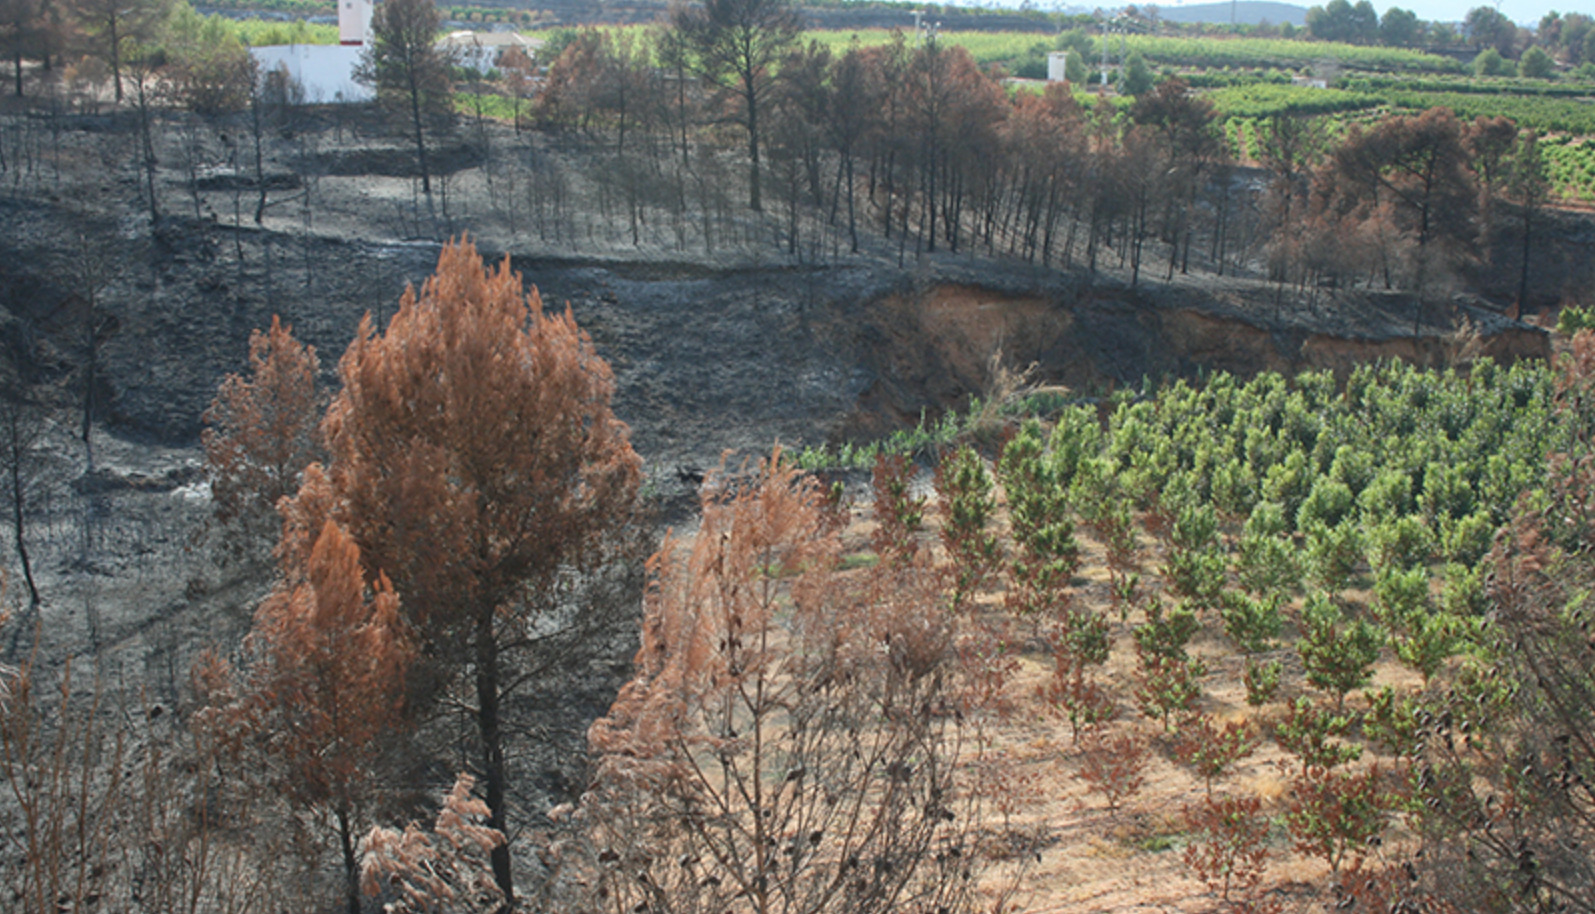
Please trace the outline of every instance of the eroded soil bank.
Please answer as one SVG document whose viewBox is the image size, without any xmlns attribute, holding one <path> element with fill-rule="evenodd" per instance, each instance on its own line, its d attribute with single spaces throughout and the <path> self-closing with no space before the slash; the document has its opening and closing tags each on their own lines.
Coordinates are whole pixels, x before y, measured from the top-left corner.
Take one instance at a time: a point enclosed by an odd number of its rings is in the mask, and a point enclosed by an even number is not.
<svg viewBox="0 0 1595 914">
<path fill-rule="evenodd" d="M 852 333 L 838 325 L 837 335 L 852 342 L 853 372 L 867 379 L 854 408 L 832 434 L 845 437 L 879 435 L 917 419 L 921 411 L 955 408 L 992 387 L 995 359 L 1011 371 L 1029 369 L 1031 382 L 1064 386 L 1081 396 L 1096 396 L 1143 379 L 1221 371 L 1247 376 L 1264 371 L 1291 373 L 1319 368 L 1344 373 L 1359 363 L 1394 358 L 1425 365 L 1442 365 L 1470 357 L 1489 356 L 1504 361 L 1548 356 L 1551 342 L 1544 330 L 1459 301 L 1426 308 L 1418 336 L 1412 333 L 1414 302 L 1406 296 L 1358 297 L 1359 320 L 1339 326 L 1311 314 L 1281 313 L 1217 294 L 1205 300 L 1184 290 L 1065 285 L 1023 291 L 966 282 L 946 282 L 881 296 L 853 317 Z"/>
</svg>

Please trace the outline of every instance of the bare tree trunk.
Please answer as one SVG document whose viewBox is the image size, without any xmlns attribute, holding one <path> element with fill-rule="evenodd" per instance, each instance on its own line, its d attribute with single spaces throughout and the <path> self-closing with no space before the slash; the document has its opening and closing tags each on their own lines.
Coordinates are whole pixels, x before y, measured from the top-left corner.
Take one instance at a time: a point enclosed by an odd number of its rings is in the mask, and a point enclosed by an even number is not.
<svg viewBox="0 0 1595 914">
<path fill-rule="evenodd" d="M 0 416 L 0 434 L 4 435 L 3 445 L 6 470 L 9 476 L 14 544 L 21 565 L 30 600 L 30 608 L 37 608 L 41 601 L 26 545 L 27 492 L 31 475 L 30 468 L 33 446 L 40 432 L 26 403 L 11 401 L 4 403 Z"/>
<path fill-rule="evenodd" d="M 158 163 L 155 155 L 149 95 L 149 79 L 140 74 L 136 84 L 137 94 L 136 105 L 139 117 L 142 165 L 144 172 L 152 227 L 158 223 L 160 217 L 156 187 L 156 172 Z"/>
<path fill-rule="evenodd" d="M 475 634 L 477 715 L 483 754 L 483 779 L 489 813 L 489 826 L 507 835 L 506 795 L 506 778 L 499 711 L 500 691 L 499 654 L 493 628 L 495 613 L 493 606 L 478 611 Z M 504 895 L 504 910 L 514 910 L 515 902 L 510 850 L 507 841 L 495 846 L 491 853 L 491 862 L 495 881 Z"/>
<path fill-rule="evenodd" d="M 1530 268 L 1532 217 L 1533 211 L 1531 206 L 1525 202 L 1523 209 L 1523 239 L 1517 299 L 1518 312 L 1520 317 L 1527 302 L 1527 296 Z"/>
<path fill-rule="evenodd" d="M 263 165 L 263 139 L 265 128 L 262 106 L 264 102 L 258 89 L 251 93 L 250 106 L 250 127 L 252 138 L 254 165 L 258 196 L 254 214 L 254 221 L 257 226 L 263 224 L 263 216 L 267 203 L 268 194 Z"/>
<path fill-rule="evenodd" d="M 348 914 L 361 914 L 362 904 L 362 894 L 360 888 L 360 868 L 352 828 L 350 812 L 346 805 L 340 805 L 335 814 L 339 830 L 340 843 L 345 871 L 347 908 Z"/>
<path fill-rule="evenodd" d="M 750 72 L 745 79 L 745 94 L 748 111 L 747 115 L 748 147 L 750 162 L 750 209 L 762 213 L 760 158 L 758 136 L 756 89 L 753 81 L 755 77 Z"/>
<path fill-rule="evenodd" d="M 421 109 L 421 88 L 417 82 L 416 68 L 410 67 L 408 74 L 410 85 L 411 119 L 417 154 L 417 161 L 421 176 L 423 193 L 427 204 L 429 219 L 435 221 L 429 166 L 424 135 L 424 121 Z"/>
<path fill-rule="evenodd" d="M 121 74 L 119 20 L 114 6 L 109 9 L 110 14 L 107 26 L 109 31 L 110 59 L 113 79 L 115 100 L 118 105 L 123 101 L 124 97 Z"/>
</svg>

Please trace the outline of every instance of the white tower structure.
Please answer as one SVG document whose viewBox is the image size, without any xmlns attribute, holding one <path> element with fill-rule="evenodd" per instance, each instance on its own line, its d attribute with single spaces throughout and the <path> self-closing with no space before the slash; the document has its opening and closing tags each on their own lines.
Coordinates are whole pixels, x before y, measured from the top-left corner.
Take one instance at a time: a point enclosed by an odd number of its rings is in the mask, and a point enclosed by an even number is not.
<svg viewBox="0 0 1595 914">
<path fill-rule="evenodd" d="M 1053 51 L 1048 53 L 1047 70 L 1047 82 L 1061 82 L 1067 80 L 1067 69 L 1068 51 Z"/>
<path fill-rule="evenodd" d="M 363 46 L 369 42 L 374 11 L 374 0 L 338 0 L 339 18 L 340 44 L 346 46 Z"/>
</svg>

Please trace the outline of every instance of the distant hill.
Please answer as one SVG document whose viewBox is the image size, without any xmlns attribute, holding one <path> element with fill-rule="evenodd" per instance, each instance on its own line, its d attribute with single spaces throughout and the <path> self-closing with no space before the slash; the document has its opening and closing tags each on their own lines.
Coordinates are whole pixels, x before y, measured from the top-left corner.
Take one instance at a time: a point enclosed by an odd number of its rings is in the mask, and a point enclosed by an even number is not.
<svg viewBox="0 0 1595 914">
<path fill-rule="evenodd" d="M 1307 8 L 1290 4 L 1263 0 L 1241 0 L 1233 4 L 1234 21 L 1239 24 L 1255 25 L 1265 21 L 1278 26 L 1287 22 L 1297 26 L 1305 26 Z M 1175 22 L 1231 23 L 1232 5 L 1228 1 L 1180 6 L 1159 6 L 1160 19 Z"/>
</svg>

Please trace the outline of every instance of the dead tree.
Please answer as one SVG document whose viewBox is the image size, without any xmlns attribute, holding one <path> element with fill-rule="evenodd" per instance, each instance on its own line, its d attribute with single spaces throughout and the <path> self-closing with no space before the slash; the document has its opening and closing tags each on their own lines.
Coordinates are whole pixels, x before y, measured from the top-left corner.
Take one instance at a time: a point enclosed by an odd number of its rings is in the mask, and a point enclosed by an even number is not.
<svg viewBox="0 0 1595 914">
<path fill-rule="evenodd" d="M 0 471 L 8 502 L 14 545 L 28 593 L 30 610 L 37 608 L 41 600 L 27 547 L 27 526 L 32 493 L 38 486 L 43 465 L 40 447 L 46 428 L 46 413 L 29 389 L 14 385 L 0 391 Z"/>
</svg>

